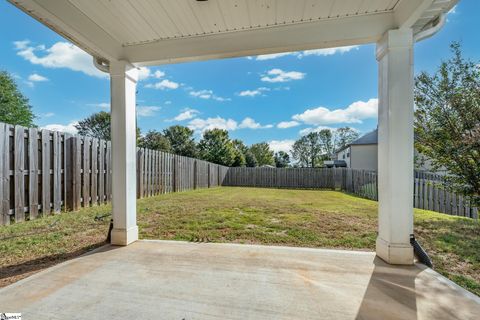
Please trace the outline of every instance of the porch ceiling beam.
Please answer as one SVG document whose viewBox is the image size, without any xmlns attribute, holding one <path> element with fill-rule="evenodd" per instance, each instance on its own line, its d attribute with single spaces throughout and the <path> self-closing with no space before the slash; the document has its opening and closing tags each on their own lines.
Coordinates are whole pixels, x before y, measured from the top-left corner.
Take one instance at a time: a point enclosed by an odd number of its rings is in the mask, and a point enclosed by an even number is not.
<svg viewBox="0 0 480 320">
<path fill-rule="evenodd" d="M 387 29 L 396 28 L 392 12 L 331 19 L 285 26 L 278 26 L 253 30 L 224 33 L 179 39 L 165 40 L 149 43 L 124 47 L 124 58 L 138 65 L 149 65 L 234 57 L 323 48 L 370 43 L 378 41 Z"/>
</svg>

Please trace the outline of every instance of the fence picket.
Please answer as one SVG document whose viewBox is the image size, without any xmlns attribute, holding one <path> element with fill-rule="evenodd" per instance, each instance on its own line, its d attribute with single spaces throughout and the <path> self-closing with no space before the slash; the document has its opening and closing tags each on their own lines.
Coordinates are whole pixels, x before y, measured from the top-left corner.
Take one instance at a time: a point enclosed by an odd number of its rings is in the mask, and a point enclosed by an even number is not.
<svg viewBox="0 0 480 320">
<path fill-rule="evenodd" d="M 24 208 L 25 204 L 25 195 L 24 172 L 25 153 L 24 138 L 24 128 L 19 126 L 15 126 L 14 130 L 14 193 L 15 213 L 14 211 L 16 221 L 25 221 L 25 212 Z"/>
<path fill-rule="evenodd" d="M 61 150 L 62 152 L 61 143 L 61 137 L 59 132 L 52 132 L 53 160 L 53 166 L 52 170 L 53 176 L 53 182 L 52 186 L 53 196 L 53 211 L 56 213 L 60 212 L 61 208 L 62 196 L 62 191 L 61 187 L 62 185 L 61 181 L 62 169 L 62 163 L 61 159 L 62 155 Z"/>
<path fill-rule="evenodd" d="M 94 138 L 91 141 L 91 196 L 91 205 L 93 206 L 97 205 L 98 201 L 98 139 Z"/>
<path fill-rule="evenodd" d="M 83 178 L 83 206 L 86 207 L 90 206 L 91 192 L 90 186 L 91 176 L 91 138 L 85 136 L 83 146 Z"/>
<path fill-rule="evenodd" d="M 36 128 L 30 128 L 28 136 L 28 145 L 29 181 L 29 185 L 28 189 L 29 195 L 28 197 L 29 201 L 29 218 L 33 219 L 37 218 L 38 214 L 38 182 L 39 184 L 38 177 L 39 164 L 38 153 L 38 132 Z"/>
<path fill-rule="evenodd" d="M 50 147 L 50 132 L 46 130 L 43 130 L 41 135 L 42 143 L 42 169 L 41 173 L 42 177 L 42 215 L 49 215 L 51 208 L 51 192 L 50 187 L 51 189 L 50 178 L 51 178 L 50 173 L 50 163 L 51 159 L 50 152 L 51 148 Z"/>
</svg>

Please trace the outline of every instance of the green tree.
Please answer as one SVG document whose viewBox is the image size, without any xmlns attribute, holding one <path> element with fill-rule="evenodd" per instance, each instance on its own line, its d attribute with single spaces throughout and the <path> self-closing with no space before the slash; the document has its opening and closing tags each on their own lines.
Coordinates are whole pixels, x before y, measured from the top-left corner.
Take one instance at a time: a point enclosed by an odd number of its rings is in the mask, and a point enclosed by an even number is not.
<svg viewBox="0 0 480 320">
<path fill-rule="evenodd" d="M 322 151 L 322 142 L 320 136 L 318 132 L 312 132 L 302 137 L 295 142 L 292 148 L 292 154 L 293 158 L 297 161 L 300 166 L 307 167 L 316 167 L 321 159 Z"/>
<path fill-rule="evenodd" d="M 185 126 L 175 125 L 163 130 L 163 135 L 170 141 L 171 149 L 172 153 L 179 155 L 191 157 L 197 157 L 197 146 L 193 137 L 194 131 Z"/>
<path fill-rule="evenodd" d="M 104 111 L 100 111 L 102 112 L 95 113 L 84 119 L 78 122 L 75 127 L 80 135 L 93 137 L 105 140 L 111 140 L 111 118 L 110 113 Z"/>
<path fill-rule="evenodd" d="M 288 153 L 283 151 L 278 151 L 280 152 L 276 152 L 274 157 L 275 161 L 275 164 L 277 168 L 284 168 L 289 166 L 290 164 L 290 157 Z"/>
<path fill-rule="evenodd" d="M 170 140 L 165 137 L 162 133 L 155 130 L 149 130 L 146 135 L 139 139 L 139 147 L 155 150 L 167 152 L 171 152 L 171 147 Z"/>
<path fill-rule="evenodd" d="M 226 166 L 230 166 L 234 163 L 236 154 L 235 149 L 232 142 L 229 137 L 228 131 L 220 129 L 211 129 L 213 130 L 208 130 L 203 133 L 203 136 L 198 146 L 199 152 L 202 159 L 215 163 Z"/>
<path fill-rule="evenodd" d="M 258 166 L 258 162 L 254 154 L 249 150 L 248 149 L 245 153 L 245 158 L 246 166 L 249 167 L 256 167 Z"/>
<path fill-rule="evenodd" d="M 233 141 L 232 139 L 232 144 L 235 150 L 235 156 L 234 161 L 232 164 L 233 167 L 241 167 L 246 166 L 246 159 L 245 154 L 248 150 L 248 149 L 242 141 L 238 139 L 234 139 Z"/>
<path fill-rule="evenodd" d="M 250 146 L 249 150 L 255 157 L 258 163 L 258 166 L 269 165 L 274 166 L 275 164 L 274 156 L 274 152 L 270 149 L 269 144 L 265 142 L 260 142 L 262 143 L 257 143 Z"/>
<path fill-rule="evenodd" d="M 471 199 L 474 204 L 480 205 L 480 68 L 478 62 L 473 62 L 463 57 L 459 43 L 451 43 L 451 49 L 453 57 L 446 61 L 442 62 L 437 71 L 432 75 L 422 72 L 415 78 L 415 103 L 416 107 L 415 116 L 415 146 L 420 153 L 430 158 L 434 171 L 441 168 L 447 170 L 449 174 L 446 178 L 446 184 L 447 189 L 460 193 Z"/>
<path fill-rule="evenodd" d="M 347 126 L 348 127 L 342 127 L 335 130 L 333 134 L 334 147 L 334 151 L 337 150 L 341 149 L 345 147 L 351 143 L 359 137 L 359 133 L 354 129 L 351 128 Z"/>
<path fill-rule="evenodd" d="M 231 166 L 234 167 L 242 167 L 246 166 L 246 160 L 245 156 L 240 150 L 236 149 L 234 149 L 234 154 L 235 152 L 234 159 L 234 160 Z"/>
<path fill-rule="evenodd" d="M 334 156 L 335 147 L 333 139 L 334 134 L 333 134 L 332 130 L 328 129 L 323 129 L 318 132 L 318 137 L 320 141 L 322 150 L 321 153 L 321 157 L 320 155 L 321 160 L 328 160 L 333 158 Z"/>
<path fill-rule="evenodd" d="M 3 122 L 14 125 L 19 125 L 27 127 L 33 127 L 35 115 L 33 114 L 32 109 L 27 98 L 20 92 L 13 78 L 5 71 L 0 71 L 0 122 Z"/>
<path fill-rule="evenodd" d="M 109 112 L 101 111 L 102 112 L 95 113 L 80 121 L 74 126 L 77 130 L 79 135 L 88 136 L 105 140 L 111 140 L 111 116 Z M 140 135 L 140 128 L 136 127 L 136 133 L 137 143 L 139 143 Z"/>
<path fill-rule="evenodd" d="M 296 160 L 295 167 L 297 166 L 302 167 L 309 167 L 310 165 L 310 161 L 309 150 L 308 142 L 306 136 L 303 136 L 296 140 L 292 147 L 291 153 L 294 160 Z"/>
</svg>

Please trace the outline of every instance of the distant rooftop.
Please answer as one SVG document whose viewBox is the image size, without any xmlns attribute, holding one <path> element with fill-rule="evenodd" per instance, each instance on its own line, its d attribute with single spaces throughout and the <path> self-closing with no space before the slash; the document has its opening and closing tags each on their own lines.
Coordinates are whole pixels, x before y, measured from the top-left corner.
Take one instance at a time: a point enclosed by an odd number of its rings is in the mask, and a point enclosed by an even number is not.
<svg viewBox="0 0 480 320">
<path fill-rule="evenodd" d="M 378 129 L 376 129 L 362 136 L 351 143 L 350 145 L 360 145 L 373 144 L 377 144 L 378 142 Z"/>
</svg>

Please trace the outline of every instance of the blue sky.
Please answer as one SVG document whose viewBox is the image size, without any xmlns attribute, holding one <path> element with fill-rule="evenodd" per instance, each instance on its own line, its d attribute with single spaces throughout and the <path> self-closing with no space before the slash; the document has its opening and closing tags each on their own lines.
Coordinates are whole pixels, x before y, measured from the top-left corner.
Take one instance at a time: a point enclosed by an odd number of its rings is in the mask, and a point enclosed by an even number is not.
<svg viewBox="0 0 480 320">
<path fill-rule="evenodd" d="M 239 138 L 250 144 L 267 140 L 275 150 L 285 149 L 304 133 L 317 128 L 350 126 L 365 134 L 376 127 L 377 65 L 374 54 L 375 45 L 365 46 L 304 52 L 281 55 L 239 58 L 159 66 L 142 70 L 143 78 L 138 85 L 138 123 L 143 133 L 151 129 L 161 130 L 173 124 L 191 126 L 199 139 L 202 130 L 213 127 L 227 128 L 233 138 Z M 37 118 L 36 122 L 39 126 L 61 130 L 71 130 L 74 123 L 95 112 L 109 109 L 109 80 L 94 68 L 90 57 L 79 49 L 68 44 L 66 40 L 6 2 L 0 1 L 0 70 L 6 70 L 14 75 L 21 90 L 29 99 Z M 449 44 L 453 41 L 461 41 L 466 57 L 480 61 L 480 45 L 478 34 L 480 19 L 476 16 L 480 10 L 480 0 L 462 0 L 449 15 L 446 26 L 434 37 L 415 44 L 415 71 L 433 71 L 441 60 L 449 57 Z"/>
</svg>

